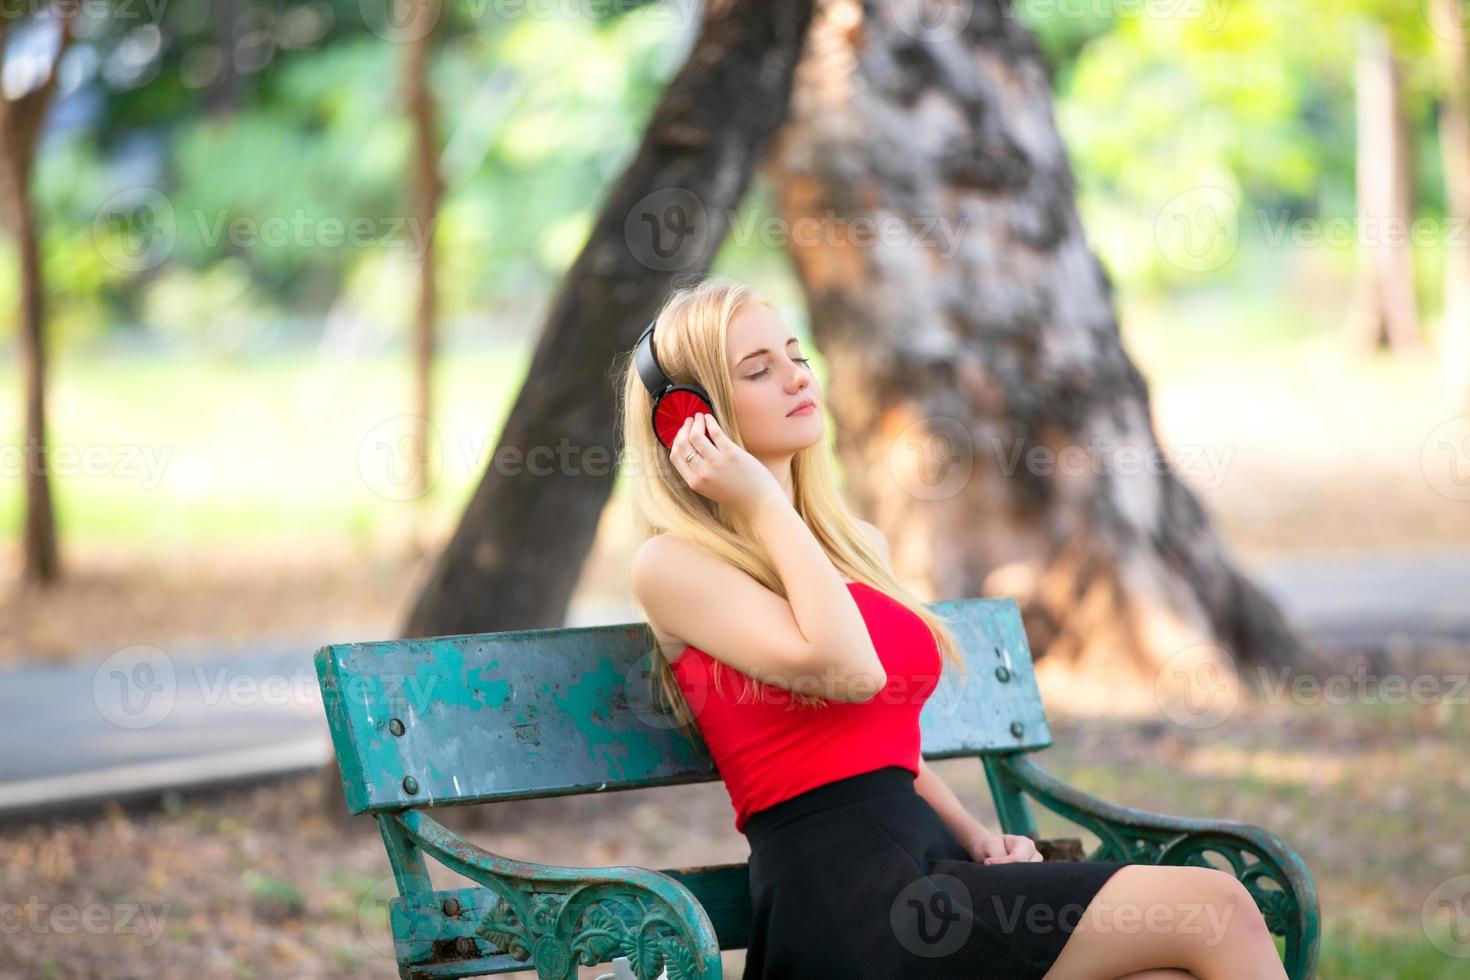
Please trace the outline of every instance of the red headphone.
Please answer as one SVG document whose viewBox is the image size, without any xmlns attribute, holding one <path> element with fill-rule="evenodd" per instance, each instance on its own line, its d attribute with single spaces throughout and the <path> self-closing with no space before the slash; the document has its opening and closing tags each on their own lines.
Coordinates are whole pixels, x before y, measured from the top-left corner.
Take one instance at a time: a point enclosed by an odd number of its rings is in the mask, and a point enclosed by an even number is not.
<svg viewBox="0 0 1470 980">
<path fill-rule="evenodd" d="M 670 449 L 685 420 L 700 412 L 714 416 L 712 401 L 706 391 L 696 383 L 674 384 L 665 374 L 658 363 L 653 340 L 654 321 L 650 323 L 638 340 L 635 352 L 635 365 L 639 375 L 652 397 L 651 424 L 657 437 L 666 449 Z"/>
</svg>

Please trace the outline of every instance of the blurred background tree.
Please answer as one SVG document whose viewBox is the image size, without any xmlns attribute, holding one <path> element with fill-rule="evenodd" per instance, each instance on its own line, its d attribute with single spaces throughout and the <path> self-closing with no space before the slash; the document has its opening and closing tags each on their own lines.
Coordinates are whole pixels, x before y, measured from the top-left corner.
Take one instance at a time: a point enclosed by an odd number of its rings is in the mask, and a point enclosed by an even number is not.
<svg viewBox="0 0 1470 980">
<path fill-rule="evenodd" d="M 606 448 L 596 363 L 630 342 L 667 278 L 592 261 L 632 183 L 652 117 L 692 51 L 705 7 L 695 0 L 447 1 L 416 51 L 397 0 L 114 0 L 81 4 L 60 59 L 53 28 L 18 17 L 2 22 L 4 105 L 26 100 L 55 65 L 55 88 L 29 164 L 30 249 L 11 184 L 0 249 L 0 548 L 17 554 L 47 523 L 36 487 L 46 487 L 68 574 L 49 589 L 0 598 L 0 662 L 50 665 L 140 643 L 247 678 L 236 655 L 280 680 L 267 642 L 303 654 L 319 639 L 379 639 L 404 628 L 421 596 L 428 627 L 628 621 L 628 534 L 612 476 L 545 496 L 508 484 L 474 505 L 498 447 L 558 444 L 558 427 L 585 447 Z M 941 572 L 1009 593 L 1038 592 L 1042 637 L 1094 641 L 1097 622 L 1159 642 L 1188 618 L 1110 616 L 1117 589 L 1076 590 L 1089 574 L 1157 585 L 1147 555 L 1178 563 L 1222 540 L 1246 570 L 1204 604 L 1241 605 L 1229 589 L 1270 574 L 1368 650 L 1367 667 L 1427 673 L 1422 648 L 1464 620 L 1452 598 L 1470 529 L 1470 81 L 1464 0 L 1208 0 L 1152 3 L 1025 0 L 1002 6 L 1035 34 L 1051 86 L 1053 125 L 1034 130 L 1001 112 L 1000 135 L 1055 144 L 1076 185 L 1039 206 L 997 195 L 988 206 L 1041 233 L 1063 226 L 1077 275 L 1055 276 L 1024 240 L 989 258 L 1029 274 L 945 283 L 978 303 L 1086 300 L 1085 321 L 1112 331 L 1104 346 L 1134 432 L 1151 418 L 1157 445 L 1183 466 L 1166 502 L 1123 493 L 1091 512 L 1051 480 L 1049 522 L 971 507 Z M 1276 703 L 1270 723 L 1242 713 L 1227 730 L 1162 724 L 1150 685 L 1136 729 L 1084 720 L 1071 766 L 1104 796 L 1256 819 L 1306 842 L 1338 915 L 1331 976 L 1438 975 L 1446 960 L 1425 946 L 1421 885 L 1463 872 L 1464 849 L 1432 831 L 1453 821 L 1463 787 L 1440 779 L 1464 741 L 1451 698 L 1405 706 Z M 238 809 L 181 838 L 189 809 L 146 849 L 128 822 L 104 820 L 94 841 L 38 825 L 7 868 L 28 891 L 40 861 L 74 868 L 51 897 L 70 902 L 116 875 L 131 900 L 145 878 L 183 910 L 180 970 L 217 968 L 222 946 L 264 974 L 307 952 L 340 974 L 340 916 L 315 933 L 245 915 L 253 886 L 179 853 L 212 853 L 254 873 L 264 852 L 311 894 L 337 871 L 352 835 L 313 834 L 315 793 L 287 783 L 276 818 Z M 752 172 L 748 194 L 722 184 L 712 249 L 694 265 L 762 285 L 807 347 L 830 393 L 851 392 L 853 344 L 786 248 L 790 190 L 780 172 Z M 1143 573 L 1123 561 L 1035 582 L 1031 554 L 1051 555 L 1077 525 L 1122 537 L 1137 515 Z M 440 589 L 434 571 L 487 561 L 512 583 L 517 569 L 478 536 L 492 519 L 537 571 L 506 605 L 471 575 Z M 1071 419 L 1063 400 L 980 383 L 977 416 Z M 818 7 L 857 20 L 923 8 L 930 29 L 977 3 L 826 0 Z M 989 365 L 1036 340 L 1065 348 L 1071 333 L 988 332 Z M 1090 696 L 1118 708 L 1116 685 L 1046 684 L 1049 701 Z M 847 488 L 854 503 L 899 528 L 892 503 L 856 479 Z M 909 550 L 950 530 L 940 524 L 891 542 L 911 575 L 926 572 Z M 38 430 L 53 446 L 38 471 L 16 452 Z M 1326 667 L 1346 677 L 1332 633 L 1313 631 Z M 111 942 L 90 946 L 88 964 L 122 969 Z M 308 664 L 306 694 L 285 707 L 319 722 Z M 371 881 L 323 899 L 352 913 Z M 591 863 L 617 855 L 569 824 Z M 680 806 L 670 821 L 681 837 L 701 832 L 691 814 Z M 1460 672 L 1464 644 L 1445 655 L 1442 680 Z M 540 555 L 537 522 L 551 525 L 559 545 Z M 908 392 L 875 390 L 874 404 L 900 407 Z M 356 867 L 378 868 L 382 849 L 374 839 Z M 1159 521 L 1203 533 L 1154 537 Z M 1190 608 L 1188 589 L 1154 608 Z M 1077 391 L 1055 375 L 1040 395 Z M 702 132 L 673 126 L 662 147 Z M 6 160 L 27 145 L 5 129 Z M 973 116 L 959 130 L 994 136 Z M 1379 247 L 1405 221 L 1408 240 Z"/>
<path fill-rule="evenodd" d="M 205 0 L 153 5 L 137 0 L 96 18 L 84 10 L 59 71 L 52 119 L 38 148 L 32 194 L 46 271 L 47 340 L 65 379 L 103 368 L 92 396 L 134 403 L 132 388 L 163 392 L 227 377 L 316 388 L 291 404 L 315 412 L 339 384 L 372 384 L 356 368 L 412 351 L 424 236 L 411 181 L 417 142 L 412 118 L 381 84 L 402 68 L 387 0 L 217 5 Z M 1123 329 L 1145 339 L 1162 325 L 1202 356 L 1230 331 L 1232 342 L 1311 337 L 1333 315 L 1346 335 L 1372 305 L 1373 249 L 1358 247 L 1357 73 L 1364 25 L 1375 25 L 1399 67 L 1404 160 L 1395 187 L 1412 189 L 1405 217 L 1424 230 L 1396 252 L 1396 292 L 1451 378 L 1470 376 L 1470 357 L 1453 346 L 1466 317 L 1451 313 L 1465 250 L 1450 201 L 1470 199 L 1453 95 L 1464 90 L 1463 18 L 1454 0 L 1410 8 L 1384 1 L 1202 4 L 1158 11 L 1120 5 L 1115 16 L 1094 16 L 1087 6 L 1036 0 L 1013 7 L 1043 47 L 1086 235 L 1128 311 Z M 476 377 L 479 427 L 492 433 L 512 401 L 541 312 L 588 239 L 608 185 L 636 150 L 643 122 L 691 43 L 698 17 L 679 3 L 606 4 L 574 18 L 465 0 L 446 4 L 425 88 L 442 106 L 438 170 L 444 184 L 434 223 L 436 349 L 451 356 L 394 403 L 406 414 L 450 424 L 470 410 L 452 379 L 438 396 L 427 394 L 434 372 Z M 185 430 L 176 442 L 199 453 L 169 467 L 169 491 L 200 505 L 176 509 L 158 534 L 198 539 L 242 529 L 289 534 L 308 528 L 370 536 L 384 511 L 327 489 L 316 459 L 284 455 L 254 467 L 298 476 L 289 510 L 213 460 Z M 110 484 L 75 481 L 56 490 L 64 529 L 127 535 L 158 502 Z M 803 330 L 806 316 L 780 244 L 742 233 L 724 242 L 715 269 L 768 282 Z M 479 473 L 460 466 L 446 481 L 420 484 L 400 511 L 417 524 L 454 522 Z M 759 177 L 738 218 L 745 229 L 778 216 L 767 182 Z M 1180 209 L 1165 188 L 1217 188 L 1228 213 Z M 0 308 L 20 310 L 20 277 L 0 277 Z M 146 372 L 160 357 L 200 365 L 194 374 Z M 1 510 L 0 525 L 20 537 L 22 507 Z M 14 234 L 0 242 L 5 268 L 19 268 Z M 243 371 L 268 362 L 290 367 L 258 378 Z M 133 376 L 115 369 L 126 354 L 137 367 Z"/>
</svg>

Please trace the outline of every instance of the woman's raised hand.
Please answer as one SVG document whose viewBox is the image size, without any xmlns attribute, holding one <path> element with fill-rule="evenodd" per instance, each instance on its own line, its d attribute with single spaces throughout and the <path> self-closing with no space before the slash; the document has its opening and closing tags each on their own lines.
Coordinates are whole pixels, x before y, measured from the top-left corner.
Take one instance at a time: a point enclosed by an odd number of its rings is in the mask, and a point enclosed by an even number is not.
<svg viewBox="0 0 1470 980">
<path fill-rule="evenodd" d="M 672 464 L 693 490 L 710 499 L 743 513 L 751 513 L 771 494 L 784 495 L 784 491 L 768 468 L 724 433 L 713 416 L 706 413 L 697 413 L 685 421 L 672 443 L 669 457 Z M 695 455 L 686 459 L 692 451 Z"/>
</svg>

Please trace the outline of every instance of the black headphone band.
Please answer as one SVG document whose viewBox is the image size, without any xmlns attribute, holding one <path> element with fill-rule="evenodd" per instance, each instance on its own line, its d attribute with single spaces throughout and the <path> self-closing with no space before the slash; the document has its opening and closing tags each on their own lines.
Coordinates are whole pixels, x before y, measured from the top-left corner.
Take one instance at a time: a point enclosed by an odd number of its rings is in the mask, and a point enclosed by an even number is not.
<svg viewBox="0 0 1470 980">
<path fill-rule="evenodd" d="M 640 336 L 635 349 L 635 366 L 642 381 L 651 394 L 656 396 L 667 388 L 672 387 L 672 383 L 658 364 L 653 338 L 655 321 L 651 321 Z"/>
</svg>

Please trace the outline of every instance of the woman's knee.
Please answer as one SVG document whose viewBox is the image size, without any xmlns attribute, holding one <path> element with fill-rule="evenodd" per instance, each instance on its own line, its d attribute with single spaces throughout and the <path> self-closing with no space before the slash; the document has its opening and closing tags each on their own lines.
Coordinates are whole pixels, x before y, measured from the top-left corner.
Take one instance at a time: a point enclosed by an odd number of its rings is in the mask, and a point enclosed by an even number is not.
<svg viewBox="0 0 1470 980">
<path fill-rule="evenodd" d="M 1202 880 L 1198 893 L 1209 906 L 1201 911 L 1208 912 L 1213 939 L 1217 942 L 1229 935 L 1238 939 L 1259 938 L 1269 939 L 1270 932 L 1254 899 L 1246 887 L 1232 873 L 1212 868 L 1194 869 Z"/>
</svg>

